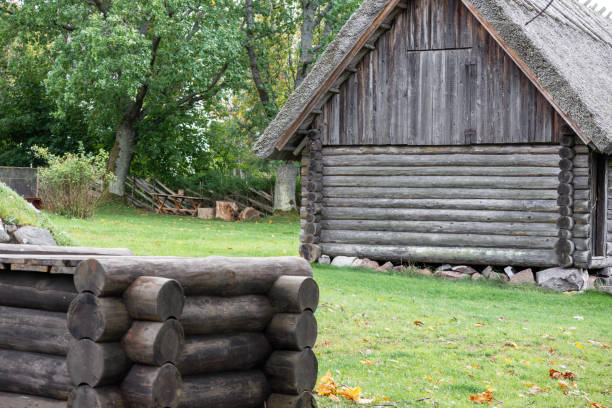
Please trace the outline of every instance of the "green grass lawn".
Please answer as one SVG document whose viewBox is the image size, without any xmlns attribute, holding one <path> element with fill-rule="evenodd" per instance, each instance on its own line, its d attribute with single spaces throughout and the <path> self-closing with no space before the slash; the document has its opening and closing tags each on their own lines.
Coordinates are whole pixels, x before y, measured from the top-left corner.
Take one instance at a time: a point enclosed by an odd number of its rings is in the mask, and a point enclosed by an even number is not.
<svg viewBox="0 0 612 408">
<path fill-rule="evenodd" d="M 513 287 L 504 283 L 476 282 L 453 282 L 417 276 L 393 275 L 363 270 L 312 265 L 321 290 L 321 304 L 316 314 L 319 325 L 319 336 L 315 350 L 319 360 L 319 377 L 329 370 L 336 382 L 361 389 L 363 397 L 376 398 L 370 405 L 408 407 L 467 407 L 480 405 L 470 401 L 470 396 L 490 389 L 495 399 L 490 406 L 510 407 L 592 407 L 591 402 L 612 406 L 612 297 L 594 292 L 571 295 L 544 292 L 535 288 Z M 92 220 L 71 220 L 53 216 L 54 223 L 68 232 L 79 244 L 106 247 L 129 247 L 138 255 L 204 256 L 213 254 L 231 256 L 272 256 L 297 254 L 299 223 L 298 217 L 271 217 L 255 222 L 228 223 L 173 216 L 160 216 L 113 204 L 103 207 Z M 549 369 L 575 372 L 576 380 L 565 380 L 567 388 L 562 388 L 557 380 L 549 378 Z M 325 398 L 319 398 L 319 405 L 325 407 L 355 405 L 348 402 L 337 403 Z"/>
</svg>

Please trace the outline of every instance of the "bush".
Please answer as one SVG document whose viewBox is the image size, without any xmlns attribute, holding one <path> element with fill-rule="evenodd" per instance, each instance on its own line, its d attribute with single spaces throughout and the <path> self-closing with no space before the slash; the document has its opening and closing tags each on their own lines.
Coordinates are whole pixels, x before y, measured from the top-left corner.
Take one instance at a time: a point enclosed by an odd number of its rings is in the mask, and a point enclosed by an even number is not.
<svg viewBox="0 0 612 408">
<path fill-rule="evenodd" d="M 114 176 L 106 170 L 106 163 L 109 155 L 101 149 L 98 154 L 86 154 L 82 149 L 77 153 L 66 153 L 60 157 L 51 153 L 45 148 L 35 147 L 36 154 L 48 163 L 48 167 L 41 168 L 39 172 L 39 194 L 42 199 L 44 207 L 50 212 L 69 217 L 85 218 L 90 217 L 107 192 L 109 183 Z"/>
</svg>

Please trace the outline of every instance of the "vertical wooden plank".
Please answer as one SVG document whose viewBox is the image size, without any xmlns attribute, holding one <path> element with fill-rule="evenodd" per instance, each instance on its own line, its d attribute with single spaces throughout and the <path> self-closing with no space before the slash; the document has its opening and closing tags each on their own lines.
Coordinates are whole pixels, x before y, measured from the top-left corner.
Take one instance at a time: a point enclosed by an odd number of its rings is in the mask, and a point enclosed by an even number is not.
<svg viewBox="0 0 612 408">
<path fill-rule="evenodd" d="M 408 75 L 408 111 L 406 116 L 407 120 L 407 133 L 410 137 L 406 140 L 407 144 L 415 145 L 419 143 L 420 137 L 418 133 L 419 115 L 419 108 L 420 104 L 419 100 L 420 88 L 423 86 L 420 80 L 420 62 L 422 53 L 412 51 L 408 53 L 409 68 Z"/>
<path fill-rule="evenodd" d="M 377 105 L 376 128 L 376 143 L 381 145 L 388 144 L 388 124 L 387 115 L 388 111 L 387 98 L 388 90 L 389 92 L 387 81 L 388 58 L 387 57 L 388 49 L 387 34 L 380 36 L 377 42 L 377 51 L 378 56 L 376 61 L 377 65 L 377 86 L 376 93 Z"/>
<path fill-rule="evenodd" d="M 347 144 L 347 138 L 346 117 L 347 107 L 346 88 L 345 84 L 339 88 L 340 92 L 336 95 L 339 99 L 339 143 L 342 145 Z"/>
<path fill-rule="evenodd" d="M 330 121 L 331 119 L 331 131 L 330 137 L 331 143 L 335 145 L 340 144 L 339 135 L 339 99 L 338 95 L 334 95 L 331 99 L 332 99 Z"/>
<path fill-rule="evenodd" d="M 449 108 L 446 104 L 445 92 L 446 88 L 446 63 L 445 59 L 446 55 L 453 52 L 450 50 L 440 51 L 431 51 L 432 64 L 429 69 L 431 76 L 430 75 L 432 97 L 431 104 L 432 104 L 431 123 L 431 144 L 440 145 L 450 144 L 450 135 L 445 125 L 448 123 L 448 119 Z"/>
<path fill-rule="evenodd" d="M 521 74 L 511 59 L 506 57 L 508 59 L 510 71 L 510 91 L 509 127 L 511 134 L 511 139 L 513 143 L 519 143 L 526 140 L 522 133 L 522 127 L 523 119 L 521 115 L 522 107 L 522 96 L 520 84 L 520 74 Z"/>
<path fill-rule="evenodd" d="M 372 144 L 373 139 L 372 130 L 374 109 L 373 104 L 373 86 L 372 63 L 372 57 L 371 53 L 367 53 L 364 65 L 365 75 L 366 80 L 365 84 L 366 86 L 365 109 L 366 112 L 365 117 L 364 132 L 365 136 L 364 141 L 365 144 Z"/>
<path fill-rule="evenodd" d="M 364 59 L 358 65 L 358 102 L 357 100 L 358 108 L 358 136 L 359 144 L 365 144 L 365 137 L 364 126 L 366 114 L 365 105 L 365 96 L 366 92 L 364 65 Z"/>
<path fill-rule="evenodd" d="M 359 96 L 358 91 L 359 86 L 358 73 L 351 74 L 350 82 L 350 86 L 351 92 L 350 91 L 351 105 L 351 139 L 353 144 L 359 144 L 359 117 L 358 100 Z"/>
<path fill-rule="evenodd" d="M 379 137 L 378 127 L 377 123 L 378 123 L 377 117 L 379 108 L 378 105 L 377 94 L 379 86 L 378 81 L 378 58 L 377 60 L 378 49 L 377 49 L 370 52 L 371 58 L 370 72 L 371 84 L 371 100 L 372 106 L 371 117 L 370 140 L 370 144 L 378 144 L 378 135 Z"/>
<path fill-rule="evenodd" d="M 418 137 L 418 144 L 424 145 L 428 145 L 432 143 L 432 128 L 431 124 L 432 120 L 432 110 L 433 74 L 432 69 L 433 65 L 432 60 L 433 60 L 431 52 L 421 52 L 420 55 L 420 65 L 419 69 L 420 75 L 419 102 L 419 114 L 417 118 L 418 124 L 417 139 Z"/>
</svg>

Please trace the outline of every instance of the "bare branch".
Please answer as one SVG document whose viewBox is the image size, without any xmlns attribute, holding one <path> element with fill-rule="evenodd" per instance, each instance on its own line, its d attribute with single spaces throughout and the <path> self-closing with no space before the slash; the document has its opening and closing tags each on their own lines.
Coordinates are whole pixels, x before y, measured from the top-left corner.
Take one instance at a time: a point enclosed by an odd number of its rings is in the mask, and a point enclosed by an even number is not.
<svg viewBox="0 0 612 408">
<path fill-rule="evenodd" d="M 219 90 L 221 88 L 217 87 L 217 86 L 224 74 L 229 67 L 229 62 L 227 62 L 216 75 L 213 79 L 211 83 L 204 91 L 200 92 L 193 92 L 180 99 L 178 102 L 178 105 L 184 105 L 184 107 L 191 106 L 196 102 L 215 95 Z M 211 93 L 216 86 L 217 88 L 215 91 Z"/>
<path fill-rule="evenodd" d="M 67 31 L 71 32 L 75 30 L 76 29 L 72 26 L 68 24 L 61 24 L 59 23 L 54 19 L 52 20 L 53 24 L 66 30 Z"/>
</svg>

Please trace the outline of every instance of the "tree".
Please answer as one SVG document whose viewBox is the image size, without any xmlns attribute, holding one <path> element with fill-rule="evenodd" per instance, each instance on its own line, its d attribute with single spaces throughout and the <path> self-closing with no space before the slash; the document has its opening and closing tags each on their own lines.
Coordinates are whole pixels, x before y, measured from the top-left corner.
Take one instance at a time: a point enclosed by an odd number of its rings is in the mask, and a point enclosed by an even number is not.
<svg viewBox="0 0 612 408">
<path fill-rule="evenodd" d="M 254 7 L 252 0 L 245 0 L 246 48 L 249 58 L 249 65 L 252 79 L 267 116 L 268 121 L 272 120 L 277 111 L 276 107 L 282 104 L 289 93 L 286 88 L 287 83 L 282 81 L 278 82 L 271 75 L 265 76 L 259 60 L 274 61 L 283 61 L 291 74 L 293 80 L 288 90 L 290 91 L 297 87 L 307 75 L 313 64 L 349 16 L 360 4 L 360 0 L 304 0 L 289 2 L 260 2 Z M 296 207 L 295 192 L 296 179 L 298 174 L 297 168 L 292 162 L 282 162 L 277 167 L 275 191 L 275 209 L 286 211 Z M 255 40 L 258 37 L 274 37 L 274 42 L 287 45 L 283 51 Z M 297 62 L 294 67 L 293 42 L 298 39 Z M 286 37 L 288 33 L 292 33 L 288 41 Z M 262 18 L 254 18 L 258 13 Z M 271 85 L 276 82 L 277 88 Z M 299 27 L 299 35 L 296 28 Z"/>
<path fill-rule="evenodd" d="M 232 0 L 205 1 L 183 0 L 46 0 L 24 2 L 21 6 L 6 7 L 2 17 L 21 32 L 47 39 L 49 48 L 54 58 L 45 83 L 48 94 L 56 101 L 59 114 L 65 114 L 76 107 L 83 109 L 86 113 L 85 119 L 89 129 L 101 135 L 113 135 L 114 141 L 108 165 L 117 177 L 110 191 L 122 196 L 136 144 L 151 145 L 160 139 L 150 138 L 156 128 L 178 123 L 184 127 L 220 100 L 225 90 L 238 87 L 243 78 L 240 55 L 242 48 L 241 25 L 243 17 L 242 9 Z"/>
</svg>

